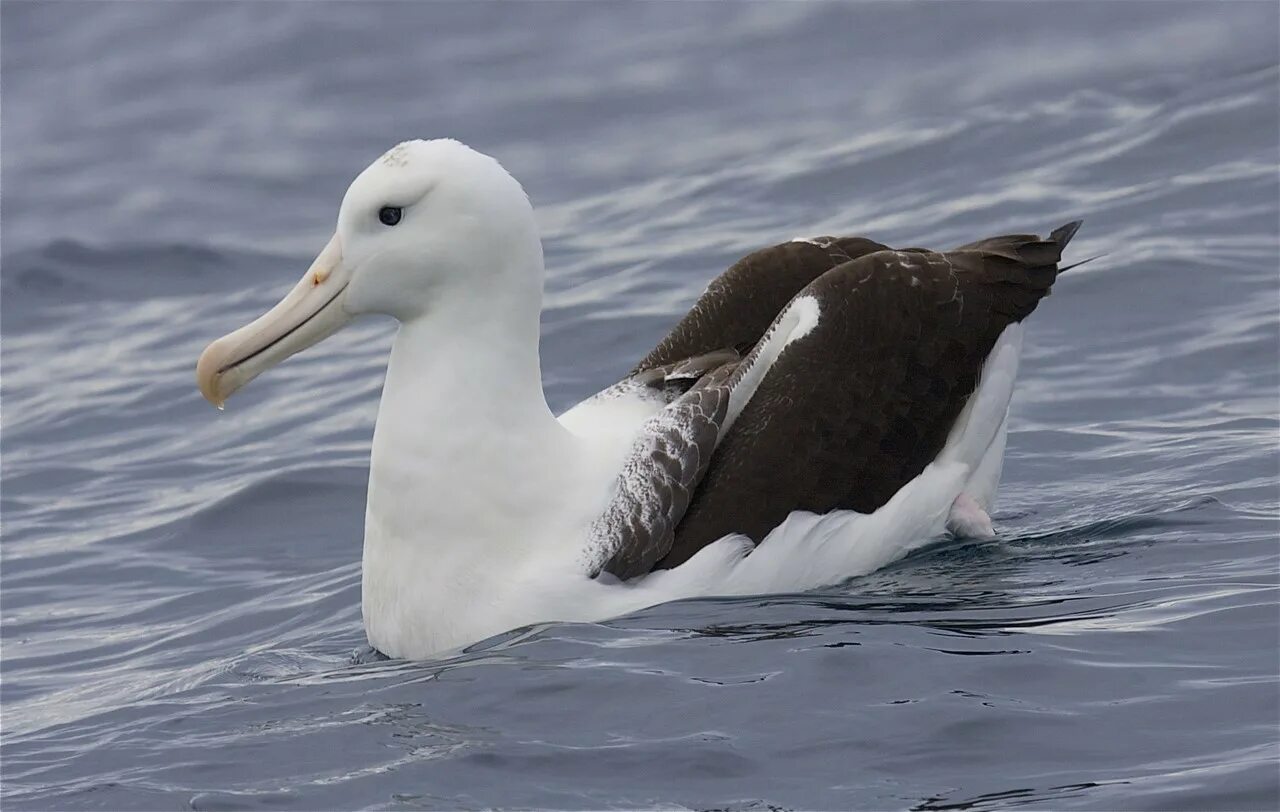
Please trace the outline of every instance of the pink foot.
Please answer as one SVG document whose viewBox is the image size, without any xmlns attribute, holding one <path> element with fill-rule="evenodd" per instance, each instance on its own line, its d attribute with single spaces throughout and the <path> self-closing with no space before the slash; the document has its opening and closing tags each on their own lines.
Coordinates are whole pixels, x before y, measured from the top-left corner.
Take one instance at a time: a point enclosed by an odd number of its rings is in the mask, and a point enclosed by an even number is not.
<svg viewBox="0 0 1280 812">
<path fill-rule="evenodd" d="M 947 530 L 957 537 L 982 539 L 989 539 L 995 536 L 991 518 L 975 500 L 966 493 L 962 493 L 953 501 L 947 521 Z"/>
</svg>

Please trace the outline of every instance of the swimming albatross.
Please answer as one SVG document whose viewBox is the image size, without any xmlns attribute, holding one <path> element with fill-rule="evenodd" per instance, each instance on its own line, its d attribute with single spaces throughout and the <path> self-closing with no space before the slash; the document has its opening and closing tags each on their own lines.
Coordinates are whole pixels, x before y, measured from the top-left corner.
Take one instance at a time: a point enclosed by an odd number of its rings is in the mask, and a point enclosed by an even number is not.
<svg viewBox="0 0 1280 812">
<path fill-rule="evenodd" d="M 543 395 L 538 348 L 544 265 L 531 205 L 519 183 L 493 159 L 450 139 L 401 143 L 360 173 L 343 197 L 334 234 L 300 282 L 267 314 L 209 345 L 196 366 L 204 397 L 218 405 L 262 371 L 330 335 L 360 313 L 388 314 L 399 320 L 373 438 L 363 553 L 362 611 L 370 644 L 390 656 L 418 659 L 532 622 L 597 620 L 680 597 L 803 590 L 867 572 L 940 533 L 990 536 L 989 510 L 1001 469 L 1011 394 L 1021 347 L 1021 324 L 1054 283 L 1061 253 L 1080 224 L 1067 224 L 1044 239 L 1031 235 L 1000 236 L 944 252 L 891 248 L 862 237 L 819 237 L 788 242 L 750 254 L 713 281 L 691 310 L 627 378 L 559 416 L 552 414 Z"/>
</svg>

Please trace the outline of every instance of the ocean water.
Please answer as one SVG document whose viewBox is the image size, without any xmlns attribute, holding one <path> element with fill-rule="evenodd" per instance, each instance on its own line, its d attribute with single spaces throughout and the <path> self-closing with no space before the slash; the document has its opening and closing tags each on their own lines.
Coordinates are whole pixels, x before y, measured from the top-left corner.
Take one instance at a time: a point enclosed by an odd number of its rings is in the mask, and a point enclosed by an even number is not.
<svg viewBox="0 0 1280 812">
<path fill-rule="evenodd" d="M 1280 21 L 1275 3 L 724 4 L 92 3 L 4 2 L 0 17 L 3 96 L 0 441 L 0 801 L 6 809 L 667 808 L 696 809 L 1273 809 L 1280 805 L 1280 522 Z M 452 135 L 498 157 L 524 183 L 540 214 L 549 271 L 543 345 L 547 395 L 558 410 L 612 382 L 664 334 L 711 277 L 750 249 L 805 233 L 861 233 L 890 243 L 947 246 L 1006 231 L 1041 231 L 1084 217 L 1072 256 L 1106 255 L 1066 275 L 1030 322 L 993 542 L 938 542 L 882 570 L 817 593 L 672 603 L 599 624 L 537 624 L 421 665 L 368 656 L 359 617 L 359 561 L 369 445 L 392 325 L 363 322 L 265 375 L 219 414 L 198 397 L 192 368 L 203 345 L 274 303 L 326 241 L 347 182 L 397 140 Z"/>
</svg>

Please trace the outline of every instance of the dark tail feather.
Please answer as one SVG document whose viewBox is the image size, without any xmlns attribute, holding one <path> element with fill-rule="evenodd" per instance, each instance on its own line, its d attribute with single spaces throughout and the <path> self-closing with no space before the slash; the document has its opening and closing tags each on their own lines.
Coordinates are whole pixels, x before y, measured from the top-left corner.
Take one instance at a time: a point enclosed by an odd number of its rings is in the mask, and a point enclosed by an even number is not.
<svg viewBox="0 0 1280 812">
<path fill-rule="evenodd" d="M 1058 267 L 1063 251 L 1083 222 L 1078 220 L 1071 222 L 1056 229 L 1045 239 L 1030 235 L 1025 236 L 1013 235 L 984 241 L 971 245 L 1016 261 L 1031 268 L 1043 268 L 1054 271 L 1047 284 L 1052 284 L 1052 278 L 1060 269 Z"/>
<path fill-rule="evenodd" d="M 1048 238 L 1050 242 L 1056 243 L 1060 249 L 1064 249 L 1082 225 L 1083 220 L 1077 220 L 1068 223 L 1052 231 Z"/>
<path fill-rule="evenodd" d="M 1050 233 L 1049 241 L 1057 244 L 1060 251 L 1065 248 L 1083 223 L 1082 219 L 1067 223 Z M 1056 272 L 1060 273 L 1068 271 L 1107 255 L 1099 254 L 1065 266 L 1059 266 Z"/>
</svg>

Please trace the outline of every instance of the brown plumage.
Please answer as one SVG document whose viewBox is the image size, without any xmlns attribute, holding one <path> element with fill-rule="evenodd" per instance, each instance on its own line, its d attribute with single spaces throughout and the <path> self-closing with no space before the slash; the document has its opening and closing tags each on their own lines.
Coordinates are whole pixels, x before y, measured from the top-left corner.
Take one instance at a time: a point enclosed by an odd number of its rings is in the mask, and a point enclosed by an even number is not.
<svg viewBox="0 0 1280 812">
<path fill-rule="evenodd" d="M 1004 328 L 1027 317 L 1053 286 L 1062 251 L 1080 225 L 1074 221 L 1043 239 L 1031 234 L 994 237 L 944 252 L 915 249 L 894 250 L 864 238 L 823 238 L 774 246 L 746 256 L 717 279 L 667 337 L 635 369 L 632 380 L 650 387 L 680 387 L 671 406 L 697 416 L 700 430 L 666 434 L 653 448 L 638 443 L 630 473 L 651 471 L 655 486 L 669 488 L 676 471 L 680 499 L 661 498 L 662 521 L 616 527 L 613 553 L 597 568 L 624 579 L 655 569 L 678 566 L 703 547 L 733 532 L 759 542 L 792 511 L 876 510 L 935 459 L 979 378 L 984 363 Z M 811 296 L 819 303 L 819 322 L 810 332 L 783 349 L 730 429 L 717 440 L 709 427 L 725 417 L 724 401 L 752 359 L 738 360 L 757 346 L 775 320 L 797 296 Z"/>
</svg>

